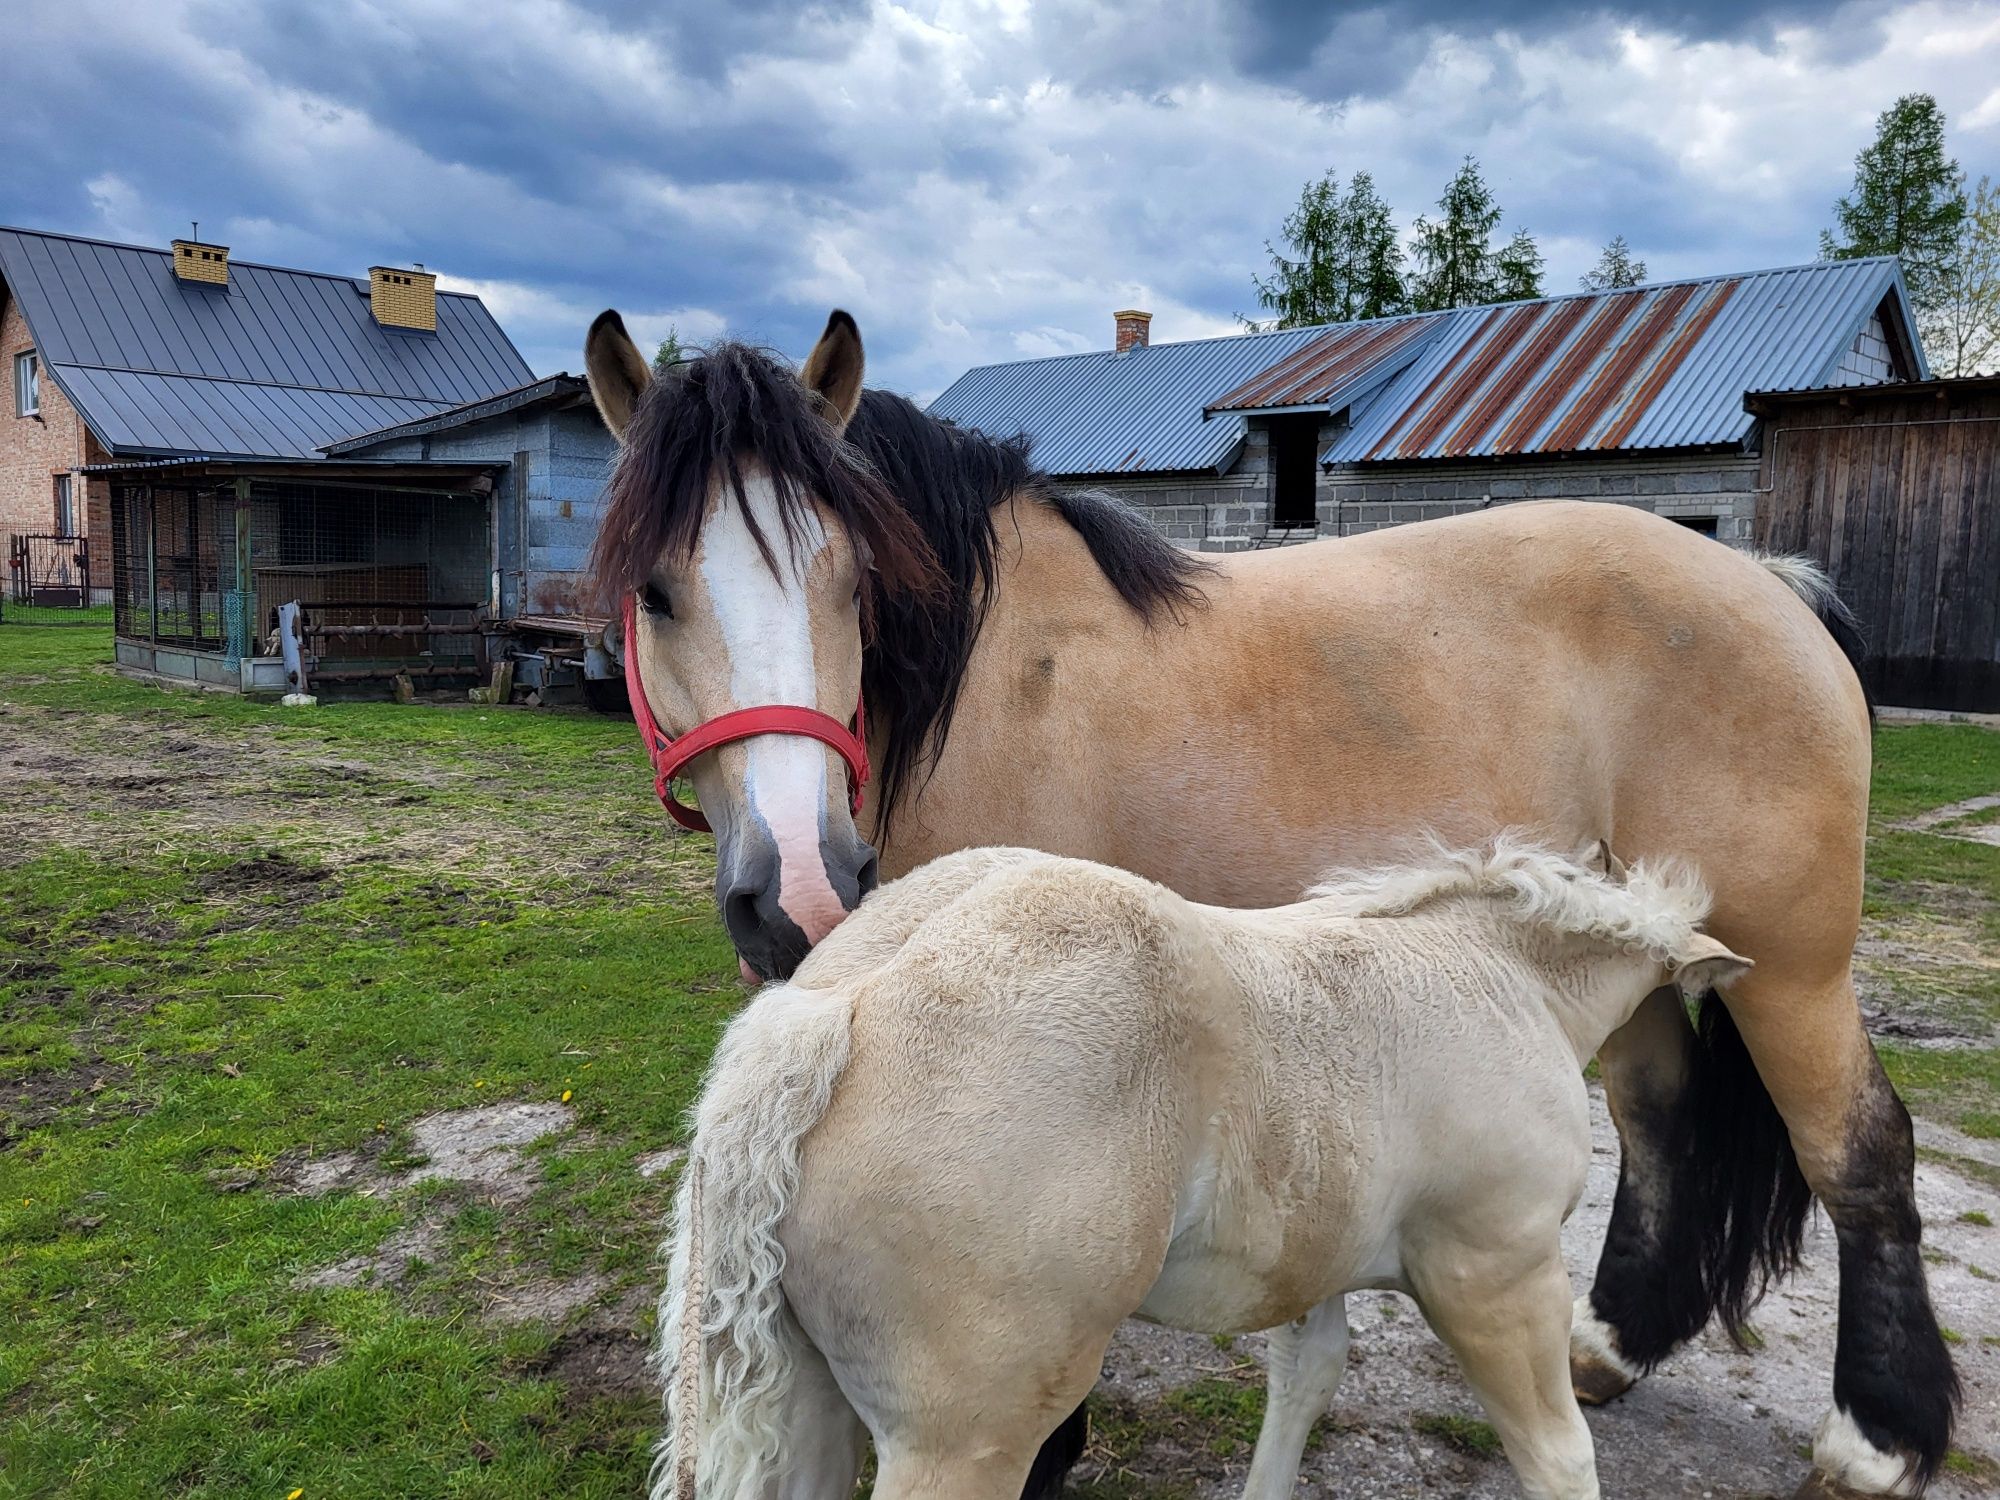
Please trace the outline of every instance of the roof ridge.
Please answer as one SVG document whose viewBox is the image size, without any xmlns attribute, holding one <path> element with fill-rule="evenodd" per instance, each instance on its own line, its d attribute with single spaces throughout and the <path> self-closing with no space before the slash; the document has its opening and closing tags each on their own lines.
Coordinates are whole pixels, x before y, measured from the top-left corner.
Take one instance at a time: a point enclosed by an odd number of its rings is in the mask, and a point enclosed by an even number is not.
<svg viewBox="0 0 2000 1500">
<path fill-rule="evenodd" d="M 1896 256 L 1882 255 L 1846 259 L 1818 260 L 1739 272 L 1724 272 L 1662 279 L 1596 291 L 1581 289 L 1507 301 L 1483 303 L 1280 329 L 1255 329 L 1191 339 L 1153 342 L 1139 347 L 1169 349 L 1290 334 L 1319 333 L 1426 318 L 1435 318 L 1538 303 L 1552 303 L 1624 292 L 1650 291 L 1677 286 L 1710 284 L 1728 280 L 1741 281 L 1806 271 L 1865 265 L 1895 265 Z M 1076 359 L 1118 357 L 1120 350 L 1094 349 L 1061 354 L 987 363 L 970 367 L 959 379 L 976 371 L 1009 369 Z"/>
<path fill-rule="evenodd" d="M 56 239 L 172 258 L 171 248 L 139 244 L 61 231 L 37 229 L 0 223 L 0 232 L 47 239 Z M 346 282 L 358 288 L 367 286 L 367 277 L 234 258 L 233 252 L 229 263 L 232 268 L 255 269 L 283 274 Z M 437 288 L 436 294 L 484 302 L 477 293 Z"/>
</svg>

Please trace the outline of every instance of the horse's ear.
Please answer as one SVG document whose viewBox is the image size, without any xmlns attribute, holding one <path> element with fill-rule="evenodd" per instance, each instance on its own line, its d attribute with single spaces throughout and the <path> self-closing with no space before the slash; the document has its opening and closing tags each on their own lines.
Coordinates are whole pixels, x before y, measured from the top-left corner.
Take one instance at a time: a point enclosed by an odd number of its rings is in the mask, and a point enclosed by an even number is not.
<svg viewBox="0 0 2000 1500">
<path fill-rule="evenodd" d="M 827 415 L 837 430 L 844 431 L 858 409 L 865 367 L 862 344 L 855 320 L 845 311 L 836 309 L 831 313 L 826 327 L 800 373 L 800 382 L 823 398 Z"/>
<path fill-rule="evenodd" d="M 1753 967 L 1753 962 L 1735 953 L 1719 941 L 1705 934 L 1696 933 L 1683 951 L 1674 971 L 1673 980 L 1685 999 L 1691 1002 L 1713 990 L 1725 989 Z"/>
<path fill-rule="evenodd" d="M 585 348 L 585 369 L 592 396 L 602 419 L 614 435 L 623 438 L 639 399 L 652 379 L 651 369 L 627 332 L 618 311 L 607 309 L 595 319 L 588 333 Z"/>
</svg>

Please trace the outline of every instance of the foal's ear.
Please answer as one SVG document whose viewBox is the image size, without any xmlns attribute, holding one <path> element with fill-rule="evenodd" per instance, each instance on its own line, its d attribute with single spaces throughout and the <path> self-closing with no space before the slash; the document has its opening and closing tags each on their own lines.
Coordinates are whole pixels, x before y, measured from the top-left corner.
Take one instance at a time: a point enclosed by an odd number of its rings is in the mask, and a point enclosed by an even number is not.
<svg viewBox="0 0 2000 1500">
<path fill-rule="evenodd" d="M 864 369 L 862 342 L 854 319 L 845 311 L 836 309 L 831 313 L 827 325 L 800 372 L 801 383 L 824 399 L 826 414 L 838 432 L 843 431 L 856 413 L 861 395 Z"/>
<path fill-rule="evenodd" d="M 1686 1001 L 1696 1000 L 1711 990 L 1725 989 L 1753 967 L 1752 961 L 1737 954 L 1712 937 L 1697 932 L 1684 950 L 1673 974 L 1673 980 Z"/>
<path fill-rule="evenodd" d="M 589 387 L 600 415 L 613 434 L 622 439 L 641 395 L 652 379 L 650 366 L 636 347 L 616 310 L 607 309 L 593 321 L 585 343 L 585 366 Z"/>
</svg>

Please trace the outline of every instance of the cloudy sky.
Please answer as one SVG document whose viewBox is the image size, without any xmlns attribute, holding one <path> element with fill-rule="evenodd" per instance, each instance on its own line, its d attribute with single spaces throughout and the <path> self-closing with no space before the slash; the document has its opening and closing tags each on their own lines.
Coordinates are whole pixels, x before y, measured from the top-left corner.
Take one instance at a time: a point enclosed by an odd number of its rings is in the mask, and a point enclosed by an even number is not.
<svg viewBox="0 0 2000 1500">
<path fill-rule="evenodd" d="M 2000 5 L 1944 0 L 1595 6 L 1468 0 L 1373 5 L 1211 0 L 698 0 L 66 0 L 7 7 L 0 48 L 0 221 L 161 245 L 195 219 L 242 258 L 362 274 L 372 262 L 419 261 L 485 296 L 537 370 L 579 369 L 581 332 L 599 308 L 616 304 L 640 336 L 739 334 L 801 356 L 834 304 L 860 319 L 875 382 L 929 397 L 968 365 L 1108 346 L 1113 308 L 1151 308 L 1156 340 L 1224 333 L 1255 306 L 1249 277 L 1305 178 L 1368 167 L 1404 221 L 1431 204 L 1463 153 L 1479 156 L 1508 218 L 1541 239 L 1552 289 L 1571 288 L 1605 239 L 1622 231 L 1658 278 L 1806 261 L 1879 111 L 1902 91 L 1930 90 L 1949 114 L 1952 149 L 1972 175 L 2000 171 Z"/>
</svg>

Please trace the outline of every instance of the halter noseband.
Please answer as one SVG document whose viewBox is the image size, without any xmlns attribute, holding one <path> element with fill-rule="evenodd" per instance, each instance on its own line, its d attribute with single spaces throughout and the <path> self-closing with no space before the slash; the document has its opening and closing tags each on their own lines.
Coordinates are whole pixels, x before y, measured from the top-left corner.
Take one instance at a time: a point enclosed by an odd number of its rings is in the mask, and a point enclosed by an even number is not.
<svg viewBox="0 0 2000 1500">
<path fill-rule="evenodd" d="M 850 814 L 858 816 L 869 771 L 863 703 L 858 697 L 852 728 L 816 709 L 789 705 L 768 705 L 735 710 L 710 719 L 675 740 L 662 731 L 653 715 L 640 678 L 636 650 L 634 597 L 628 594 L 623 604 L 624 676 L 632 714 L 654 769 L 656 794 L 674 820 L 691 831 L 708 832 L 712 828 L 698 807 L 689 807 L 672 796 L 671 779 L 694 758 L 723 745 L 767 734 L 791 734 L 816 739 L 838 751 L 849 770 Z"/>
</svg>

